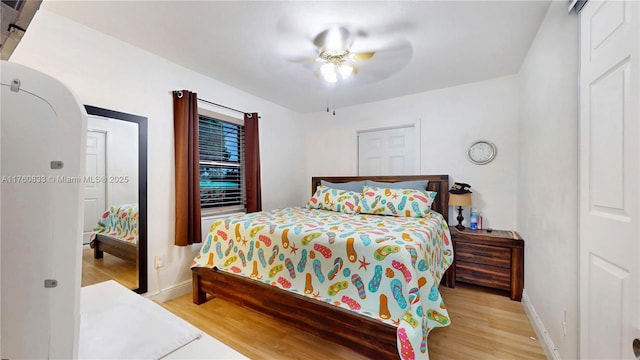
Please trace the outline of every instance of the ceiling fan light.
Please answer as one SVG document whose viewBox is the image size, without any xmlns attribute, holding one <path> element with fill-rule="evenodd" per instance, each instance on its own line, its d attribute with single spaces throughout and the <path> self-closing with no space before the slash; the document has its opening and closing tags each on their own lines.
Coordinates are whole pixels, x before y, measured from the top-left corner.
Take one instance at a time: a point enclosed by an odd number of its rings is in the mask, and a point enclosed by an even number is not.
<svg viewBox="0 0 640 360">
<path fill-rule="evenodd" d="M 323 76 L 331 73 L 335 74 L 335 68 L 334 64 L 330 63 L 325 63 L 325 64 L 321 66 L 320 70 Z"/>
<path fill-rule="evenodd" d="M 331 63 L 325 63 L 320 69 L 321 74 L 324 80 L 330 83 L 334 83 L 337 82 L 337 75 L 335 65 Z"/>
<path fill-rule="evenodd" d="M 338 68 L 338 70 L 342 78 L 342 79 L 346 79 L 350 77 L 352 75 L 353 71 L 353 66 L 350 64 L 341 64 Z"/>
<path fill-rule="evenodd" d="M 336 83 L 337 81 L 337 74 L 333 73 L 334 74 L 324 75 L 323 76 L 324 80 L 328 82 L 329 83 Z"/>
</svg>

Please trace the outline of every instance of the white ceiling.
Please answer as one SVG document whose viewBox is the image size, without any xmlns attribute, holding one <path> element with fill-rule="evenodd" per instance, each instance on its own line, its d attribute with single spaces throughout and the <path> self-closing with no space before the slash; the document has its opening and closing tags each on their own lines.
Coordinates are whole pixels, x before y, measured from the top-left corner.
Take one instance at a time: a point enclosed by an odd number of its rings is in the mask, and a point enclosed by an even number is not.
<svg viewBox="0 0 640 360">
<path fill-rule="evenodd" d="M 242 90 L 299 112 L 323 111 L 328 102 L 339 107 L 375 101 L 517 73 L 549 5 L 549 0 L 532 1 L 325 2 L 197 1 L 44 1 L 43 7 L 174 62 Z M 353 43 L 353 51 L 378 50 L 373 58 L 359 63 L 359 73 L 343 83 L 333 86 L 323 82 L 313 73 L 317 63 L 291 61 L 318 55 L 312 40 L 319 32 L 334 24 L 349 26 L 360 33 Z"/>
</svg>

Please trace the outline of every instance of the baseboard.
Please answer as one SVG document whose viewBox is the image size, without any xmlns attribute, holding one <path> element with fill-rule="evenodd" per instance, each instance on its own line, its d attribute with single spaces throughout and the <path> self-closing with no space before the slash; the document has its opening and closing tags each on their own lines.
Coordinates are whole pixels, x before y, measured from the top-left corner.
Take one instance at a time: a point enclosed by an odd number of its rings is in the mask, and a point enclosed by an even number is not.
<svg viewBox="0 0 640 360">
<path fill-rule="evenodd" d="M 521 301 L 522 303 L 526 314 L 527 314 L 542 347 L 548 359 L 561 360 L 561 358 L 556 348 L 554 343 L 544 325 L 530 301 L 526 292 L 524 288 Z"/>
<path fill-rule="evenodd" d="M 149 295 L 150 294 L 143 295 L 147 298 L 160 303 L 171 300 L 189 293 L 192 291 L 192 280 L 187 280 L 187 281 L 177 284 L 161 290 L 159 292 Z"/>
</svg>

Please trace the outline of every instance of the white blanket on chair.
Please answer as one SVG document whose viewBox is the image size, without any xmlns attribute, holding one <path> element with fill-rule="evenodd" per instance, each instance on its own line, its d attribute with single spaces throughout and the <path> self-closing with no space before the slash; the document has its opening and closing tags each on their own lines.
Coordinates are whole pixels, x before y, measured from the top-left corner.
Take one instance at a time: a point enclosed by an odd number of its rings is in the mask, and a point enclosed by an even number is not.
<svg viewBox="0 0 640 360">
<path fill-rule="evenodd" d="M 182 347 L 201 336 L 202 332 L 187 322 L 150 300 L 136 294 L 111 279 L 109 281 L 85 287 L 81 289 L 81 302 L 80 335 L 78 357 L 82 359 L 159 359 Z"/>
</svg>

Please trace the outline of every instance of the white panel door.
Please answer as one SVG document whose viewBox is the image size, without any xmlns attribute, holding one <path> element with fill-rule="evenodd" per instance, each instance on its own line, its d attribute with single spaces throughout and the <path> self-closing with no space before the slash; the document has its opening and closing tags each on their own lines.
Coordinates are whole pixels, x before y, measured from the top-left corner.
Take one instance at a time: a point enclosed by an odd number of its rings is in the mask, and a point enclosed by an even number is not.
<svg viewBox="0 0 640 360">
<path fill-rule="evenodd" d="M 3 359 L 45 359 L 49 357 L 50 346 L 51 304 L 51 290 L 44 287 L 44 279 L 54 279 L 54 267 L 52 254 L 54 246 L 53 223 L 51 212 L 54 207 L 51 195 L 53 183 L 49 178 L 53 173 L 47 160 L 54 146 L 51 134 L 55 133 L 56 115 L 50 105 L 39 97 L 23 91 L 13 92 L 6 86 L 2 86 L 1 161 L 2 188 L 1 269 L 2 300 L 1 307 L 1 345 Z"/>
<path fill-rule="evenodd" d="M 98 181 L 84 181 L 84 216 L 83 235 L 82 239 L 84 244 L 89 243 L 89 238 L 92 231 L 96 226 L 98 220 L 105 211 L 106 193 L 106 182 Z M 87 133 L 86 174 L 86 179 L 104 179 L 106 175 L 106 133 L 103 131 L 89 130 Z"/>
<path fill-rule="evenodd" d="M 64 85 L 49 76 L 15 63 L 0 61 L 1 94 L 2 104 L 0 111 L 1 173 L 4 178 L 1 187 L 1 294 L 1 359 L 72 359 L 77 357 L 79 322 L 81 255 L 80 241 L 82 230 L 82 187 L 77 180 L 84 173 L 87 126 L 85 110 Z"/>
<path fill-rule="evenodd" d="M 416 173 L 416 155 L 418 151 L 416 148 L 416 132 L 414 126 L 381 130 L 365 131 L 358 132 L 358 175 L 362 176 L 377 175 L 411 175 Z"/>
<path fill-rule="evenodd" d="M 589 0 L 580 14 L 580 260 L 580 359 L 635 359 L 640 354 L 634 355 L 634 339 L 640 337 L 640 136 L 640 63 L 640 2 L 635 0 L 619 1 L 601 1 Z"/>
</svg>

